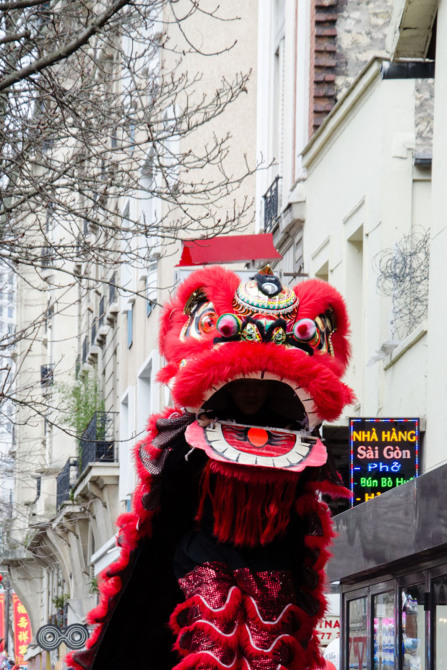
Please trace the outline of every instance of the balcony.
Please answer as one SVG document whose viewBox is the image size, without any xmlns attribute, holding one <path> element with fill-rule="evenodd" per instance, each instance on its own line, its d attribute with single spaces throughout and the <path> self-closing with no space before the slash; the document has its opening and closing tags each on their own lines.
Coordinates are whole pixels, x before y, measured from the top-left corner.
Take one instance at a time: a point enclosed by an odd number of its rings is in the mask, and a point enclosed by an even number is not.
<svg viewBox="0 0 447 670">
<path fill-rule="evenodd" d="M 280 177 L 277 176 L 267 191 L 263 196 L 264 202 L 264 232 L 271 232 L 278 219 L 279 201 L 279 183 Z"/>
<path fill-rule="evenodd" d="M 115 462 L 117 459 L 115 455 L 114 435 L 115 429 L 115 412 L 96 412 L 81 437 L 80 442 L 80 463 L 79 474 L 82 474 L 90 463 L 99 462 Z"/>
<path fill-rule="evenodd" d="M 77 479 L 78 473 L 78 459 L 74 458 L 67 459 L 67 461 L 63 469 L 57 476 L 57 509 L 59 509 L 63 503 L 69 498 L 70 492 Z"/>
</svg>

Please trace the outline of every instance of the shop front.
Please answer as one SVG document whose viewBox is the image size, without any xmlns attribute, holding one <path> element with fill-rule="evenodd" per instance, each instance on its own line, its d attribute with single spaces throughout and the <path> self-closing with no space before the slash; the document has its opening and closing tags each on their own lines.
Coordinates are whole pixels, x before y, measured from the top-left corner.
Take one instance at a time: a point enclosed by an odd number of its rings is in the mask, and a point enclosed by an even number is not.
<svg viewBox="0 0 447 670">
<path fill-rule="evenodd" d="M 339 583 L 342 600 L 342 619 L 341 670 L 447 670 L 447 464 L 342 513 L 335 517 L 336 537 L 328 570 L 329 580 L 334 584 Z"/>
</svg>

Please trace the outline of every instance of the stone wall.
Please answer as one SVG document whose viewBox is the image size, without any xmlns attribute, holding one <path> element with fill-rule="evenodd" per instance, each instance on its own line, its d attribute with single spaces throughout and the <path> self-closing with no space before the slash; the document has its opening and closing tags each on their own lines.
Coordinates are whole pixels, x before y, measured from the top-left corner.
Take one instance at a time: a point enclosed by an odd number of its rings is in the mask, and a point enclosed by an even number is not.
<svg viewBox="0 0 447 670">
<path fill-rule="evenodd" d="M 336 65 L 335 69 L 336 77 L 336 92 L 337 100 L 346 91 L 355 78 L 372 58 L 376 56 L 387 57 L 385 46 L 386 37 L 392 13 L 393 0 L 338 0 L 337 40 Z"/>
<path fill-rule="evenodd" d="M 431 157 L 432 153 L 433 131 L 434 101 L 434 79 L 417 79 L 415 82 L 415 115 L 416 137 L 416 145 L 415 150 L 416 156 L 423 157 Z"/>
<path fill-rule="evenodd" d="M 355 78 L 372 58 L 377 56 L 387 57 L 385 46 L 386 36 L 392 13 L 392 0 L 313 0 L 311 22 L 312 27 L 311 54 L 310 129 L 311 134 L 317 130 L 342 94 L 349 88 Z"/>
</svg>

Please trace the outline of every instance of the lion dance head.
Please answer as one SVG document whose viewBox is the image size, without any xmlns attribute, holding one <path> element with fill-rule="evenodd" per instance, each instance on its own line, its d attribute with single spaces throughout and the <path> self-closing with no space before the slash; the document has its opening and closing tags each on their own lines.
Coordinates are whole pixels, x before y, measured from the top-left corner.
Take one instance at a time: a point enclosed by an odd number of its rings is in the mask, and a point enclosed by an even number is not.
<svg viewBox="0 0 447 670">
<path fill-rule="evenodd" d="M 199 420 L 189 427 L 185 436 L 192 446 L 203 448 L 213 460 L 233 464 L 299 471 L 306 467 L 323 465 L 327 457 L 326 450 L 316 435 L 320 423 L 337 419 L 345 406 L 353 401 L 353 392 L 341 380 L 349 359 L 348 320 L 343 299 L 333 287 L 320 280 L 306 280 L 291 289 L 284 287 L 268 266 L 247 281 L 241 281 L 237 274 L 219 267 L 212 267 L 196 271 L 180 286 L 175 296 L 164 308 L 159 346 L 168 363 L 159 374 L 159 380 L 170 383 L 174 401 L 196 415 L 211 417 L 204 427 Z"/>
</svg>

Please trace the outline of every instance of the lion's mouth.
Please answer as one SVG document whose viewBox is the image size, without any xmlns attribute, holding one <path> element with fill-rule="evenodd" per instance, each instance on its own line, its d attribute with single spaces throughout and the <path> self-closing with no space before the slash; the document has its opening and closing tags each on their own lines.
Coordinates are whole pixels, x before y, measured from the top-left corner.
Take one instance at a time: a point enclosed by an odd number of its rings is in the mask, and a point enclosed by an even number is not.
<svg viewBox="0 0 447 670">
<path fill-rule="evenodd" d="M 306 466 L 319 466 L 327 461 L 326 449 L 318 438 L 312 435 L 313 430 L 320 420 L 315 410 L 313 400 L 304 389 L 273 379 L 251 377 L 236 379 L 213 390 L 199 412 L 199 420 L 190 425 L 186 432 L 186 439 L 190 445 L 204 450 L 211 459 L 246 465 L 302 471 Z"/>
<path fill-rule="evenodd" d="M 298 431 L 311 431 L 321 423 L 312 397 L 305 389 L 298 385 L 276 379 L 272 373 L 260 373 L 258 377 L 252 374 L 247 377 L 234 379 L 217 387 L 213 387 L 205 395 L 205 401 L 197 413 L 217 420 L 232 421 L 248 425 L 268 426 L 275 428 L 285 428 Z M 237 390 L 245 385 L 250 388 L 245 393 L 243 406 L 237 400 Z"/>
<path fill-rule="evenodd" d="M 302 471 L 305 467 L 323 465 L 327 459 L 327 453 L 325 447 L 318 438 L 295 431 L 265 428 L 254 426 L 240 425 L 228 422 L 216 421 L 202 428 L 197 421 L 188 426 L 186 433 L 186 440 L 193 447 L 203 449 L 209 457 L 215 460 L 242 465 L 283 469 L 294 471 Z"/>
</svg>

